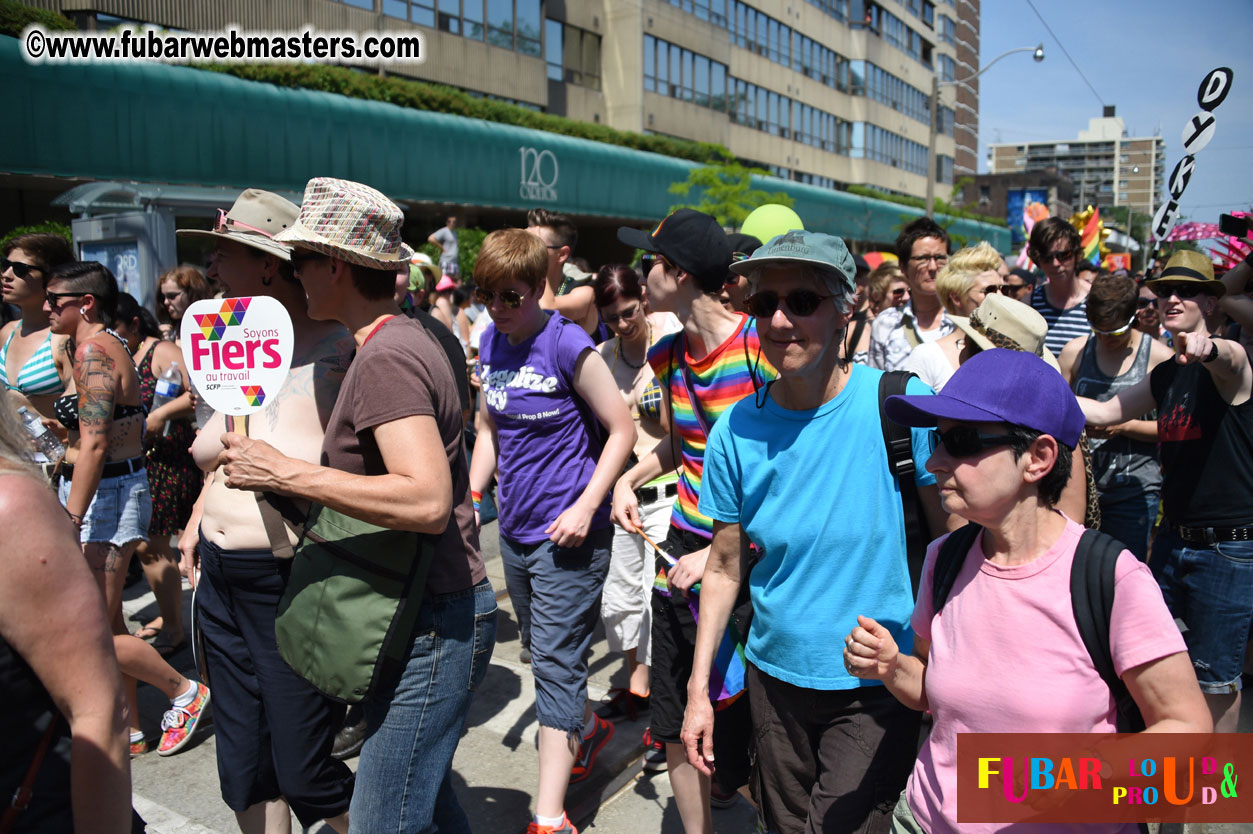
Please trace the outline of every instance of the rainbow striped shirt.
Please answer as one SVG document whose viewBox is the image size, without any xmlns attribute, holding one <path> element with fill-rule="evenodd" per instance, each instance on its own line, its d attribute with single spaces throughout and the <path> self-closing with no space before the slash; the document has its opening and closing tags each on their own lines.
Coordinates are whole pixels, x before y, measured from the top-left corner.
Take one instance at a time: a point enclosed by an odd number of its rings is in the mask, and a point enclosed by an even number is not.
<svg viewBox="0 0 1253 834">
<path fill-rule="evenodd" d="M 751 396 L 778 374 L 761 352 L 755 319 L 741 313 L 741 321 L 734 334 L 699 361 L 692 360 L 684 351 L 683 331 L 663 336 L 650 350 L 647 358 L 660 384 L 669 390 L 672 415 L 672 432 L 678 433 L 682 464 L 671 522 L 674 526 L 697 534 L 707 539 L 712 539 L 712 520 L 697 510 L 707 440 L 690 402 L 681 369 L 685 361 L 690 371 L 691 383 L 705 419 L 711 428 L 723 413 L 742 398 Z"/>
</svg>

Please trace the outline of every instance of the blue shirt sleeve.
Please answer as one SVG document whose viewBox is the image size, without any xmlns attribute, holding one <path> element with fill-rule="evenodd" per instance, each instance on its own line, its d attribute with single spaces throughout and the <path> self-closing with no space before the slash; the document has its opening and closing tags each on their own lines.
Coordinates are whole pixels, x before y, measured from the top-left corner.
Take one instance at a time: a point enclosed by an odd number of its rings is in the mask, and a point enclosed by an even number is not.
<svg viewBox="0 0 1253 834">
<path fill-rule="evenodd" d="M 912 428 L 911 432 L 913 456 L 915 465 L 915 483 L 920 486 L 927 486 L 936 484 L 936 479 L 934 475 L 926 470 L 925 466 L 930 456 L 930 428 Z M 909 380 L 906 387 L 906 395 L 935 395 L 934 390 L 916 377 Z"/>
<path fill-rule="evenodd" d="M 738 476 L 739 468 L 732 430 L 736 407 L 733 407 L 714 424 L 705 453 L 698 505 L 699 512 L 717 521 L 729 523 L 740 523 L 742 500 L 742 479 Z"/>
</svg>

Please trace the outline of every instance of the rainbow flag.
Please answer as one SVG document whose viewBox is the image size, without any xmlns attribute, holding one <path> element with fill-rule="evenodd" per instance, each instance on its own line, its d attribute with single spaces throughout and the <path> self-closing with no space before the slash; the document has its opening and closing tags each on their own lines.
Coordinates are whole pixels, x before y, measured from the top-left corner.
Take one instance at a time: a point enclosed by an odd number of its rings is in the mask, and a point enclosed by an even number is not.
<svg viewBox="0 0 1253 834">
<path fill-rule="evenodd" d="M 1099 266 L 1101 261 L 1100 248 L 1102 226 L 1099 213 L 1099 208 L 1095 208 L 1081 233 L 1081 244 L 1083 251 L 1082 259 L 1091 264 Z"/>
</svg>

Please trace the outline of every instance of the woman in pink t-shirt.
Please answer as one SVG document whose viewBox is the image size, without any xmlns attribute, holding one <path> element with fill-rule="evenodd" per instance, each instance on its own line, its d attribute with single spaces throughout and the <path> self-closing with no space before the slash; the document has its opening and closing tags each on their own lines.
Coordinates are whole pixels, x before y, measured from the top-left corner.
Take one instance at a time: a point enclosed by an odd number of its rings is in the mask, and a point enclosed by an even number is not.
<svg viewBox="0 0 1253 834">
<path fill-rule="evenodd" d="M 967 553 L 941 611 L 932 610 L 932 583 L 942 538 L 929 549 L 911 625 L 915 629 L 914 655 L 902 656 L 887 629 L 865 616 L 845 640 L 844 659 L 851 674 L 882 681 L 903 704 L 933 713 L 934 724 L 896 811 L 892 831 L 928 833 L 1002 831 L 1007 825 L 958 823 L 956 737 L 966 732 L 1115 732 L 1115 711 L 1111 693 L 1094 666 L 1074 620 L 1070 591 L 1071 567 L 1083 528 L 1054 507 L 1070 475 L 1072 453 L 1084 424 L 1083 414 L 1063 378 L 1040 358 L 1028 353 L 997 349 L 982 352 L 960 367 L 939 395 L 890 397 L 885 408 L 890 419 L 909 426 L 937 426 L 928 470 L 936 475 L 944 509 L 984 527 Z M 1148 569 L 1126 550 L 1120 552 L 1115 573 L 1116 593 L 1110 620 L 1110 648 L 1115 668 L 1142 713 L 1149 732 L 1211 732 L 1212 724 L 1181 636 Z M 1032 832 L 1048 832 L 1049 826 L 1032 825 Z M 1121 831 L 1119 824 L 1090 830 Z"/>
</svg>

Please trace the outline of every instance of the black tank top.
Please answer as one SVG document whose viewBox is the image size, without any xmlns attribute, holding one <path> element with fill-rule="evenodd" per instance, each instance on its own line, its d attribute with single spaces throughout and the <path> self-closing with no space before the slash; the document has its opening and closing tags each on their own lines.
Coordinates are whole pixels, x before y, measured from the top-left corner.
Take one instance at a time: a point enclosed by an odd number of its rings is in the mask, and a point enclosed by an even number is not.
<svg viewBox="0 0 1253 834">
<path fill-rule="evenodd" d="M 1160 489 L 1161 475 L 1156 444 L 1135 440 L 1121 435 L 1103 439 L 1089 437 L 1093 477 L 1103 499 L 1135 496 Z M 1090 337 L 1085 344 L 1075 376 L 1074 390 L 1077 395 L 1103 401 L 1111 399 L 1121 391 L 1134 386 L 1147 374 L 1152 342 L 1152 337 L 1140 333 L 1140 343 L 1131 367 L 1127 372 L 1115 377 L 1108 376 L 1101 370 L 1096 356 L 1097 340 Z"/>
<path fill-rule="evenodd" d="M 67 724 L 56 709 L 51 698 L 27 663 L 0 636 L 0 737 L 5 741 L 0 746 L 0 800 L 7 805 L 14 792 L 24 781 L 46 729 L 53 720 L 58 724 L 53 741 L 38 772 L 31 804 L 18 818 L 14 832 L 47 832 L 73 834 L 73 824 L 70 791 L 70 737 Z"/>
<path fill-rule="evenodd" d="M 1177 524 L 1202 527 L 1233 527 L 1253 525 L 1253 399 L 1233 407 L 1223 400 L 1207 369 L 1198 364 L 1183 366 L 1173 360 L 1158 365 L 1150 375 L 1152 393 L 1157 403 L 1160 451 L 1163 474 L 1162 499 L 1166 518 Z"/>
</svg>

